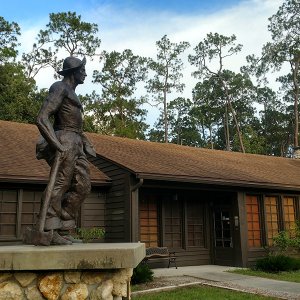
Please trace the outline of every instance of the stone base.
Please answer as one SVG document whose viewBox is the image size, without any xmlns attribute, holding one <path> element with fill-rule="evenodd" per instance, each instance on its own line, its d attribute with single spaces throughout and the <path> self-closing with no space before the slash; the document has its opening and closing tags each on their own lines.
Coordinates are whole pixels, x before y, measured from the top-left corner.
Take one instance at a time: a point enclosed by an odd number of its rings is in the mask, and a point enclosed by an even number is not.
<svg viewBox="0 0 300 300">
<path fill-rule="evenodd" d="M 64 300 L 83 299 L 98 300 L 96 299 L 113 300 L 130 299 L 130 282 L 133 270 L 145 256 L 145 245 L 141 243 L 111 244 L 102 243 L 98 244 L 82 244 L 67 246 L 54 246 L 44 247 L 23 245 L 17 246 L 4 246 L 0 247 L 0 300 L 20 299 L 35 300 L 40 300 L 44 299 L 55 300 L 59 299 Z"/>
</svg>

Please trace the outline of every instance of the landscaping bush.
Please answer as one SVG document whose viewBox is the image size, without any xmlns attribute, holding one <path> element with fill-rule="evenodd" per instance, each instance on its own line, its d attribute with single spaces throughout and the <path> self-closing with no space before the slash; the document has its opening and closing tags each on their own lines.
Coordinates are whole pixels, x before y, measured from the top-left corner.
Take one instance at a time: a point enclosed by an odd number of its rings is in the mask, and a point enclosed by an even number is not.
<svg viewBox="0 0 300 300">
<path fill-rule="evenodd" d="M 103 239 L 103 238 L 105 235 L 105 230 L 102 228 L 92 227 L 94 228 L 77 228 L 76 231 L 75 237 L 81 239 L 85 244 L 94 240 L 98 240 Z"/>
<path fill-rule="evenodd" d="M 268 256 L 260 259 L 256 261 L 255 268 L 256 270 L 260 270 L 266 272 L 273 272 L 275 273 L 283 271 L 292 271 L 299 270 L 300 268 L 300 260 L 292 257 L 290 257 L 283 255 L 270 255 Z"/>
<path fill-rule="evenodd" d="M 139 284 L 148 282 L 153 281 L 153 272 L 146 263 L 140 263 L 133 271 L 133 275 L 131 279 L 132 284 Z"/>
<path fill-rule="evenodd" d="M 283 253 L 290 248 L 295 250 L 299 252 L 300 250 L 300 220 L 296 220 L 295 225 L 294 227 L 289 230 L 282 231 L 278 233 L 278 235 L 273 238 L 274 245 L 277 249 L 278 247 L 279 252 Z"/>
<path fill-rule="evenodd" d="M 292 240 L 294 239 L 291 239 L 288 232 L 286 231 L 282 231 L 278 233 L 278 235 L 273 238 L 274 246 L 277 247 L 278 247 L 279 251 L 282 253 L 288 249 L 286 248 L 293 246 L 292 244 Z"/>
</svg>

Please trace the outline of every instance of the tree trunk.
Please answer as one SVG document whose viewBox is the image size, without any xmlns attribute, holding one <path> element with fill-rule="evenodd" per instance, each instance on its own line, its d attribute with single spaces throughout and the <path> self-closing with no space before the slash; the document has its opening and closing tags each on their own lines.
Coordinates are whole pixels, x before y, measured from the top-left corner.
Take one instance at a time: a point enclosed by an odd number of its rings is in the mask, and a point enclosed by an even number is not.
<svg viewBox="0 0 300 300">
<path fill-rule="evenodd" d="M 163 98 L 164 104 L 164 128 L 165 130 L 164 135 L 165 143 L 168 143 L 168 123 L 167 106 L 166 92 L 164 89 L 164 100 Z"/>
<path fill-rule="evenodd" d="M 205 143 L 206 141 L 205 127 L 203 123 L 203 121 L 202 123 L 201 121 L 201 125 L 202 139 Z"/>
<path fill-rule="evenodd" d="M 211 149 L 214 149 L 214 144 L 212 140 L 212 127 L 210 123 L 209 128 L 210 139 Z"/>
<path fill-rule="evenodd" d="M 245 153 L 245 149 L 243 143 L 242 136 L 239 126 L 236 116 L 236 115 L 231 102 L 229 98 L 228 100 L 229 102 L 229 106 L 231 110 L 233 117 L 235 123 L 238 136 L 242 153 Z"/>
<path fill-rule="evenodd" d="M 294 93 L 294 107 L 295 123 L 294 142 L 294 147 L 298 147 L 299 145 L 298 139 L 299 131 L 299 118 L 298 111 L 299 93 L 298 75 L 299 65 L 299 58 L 297 57 L 294 62 L 296 67 L 292 68 L 293 74 Z"/>
<path fill-rule="evenodd" d="M 245 149 L 243 144 L 242 135 L 239 126 L 234 109 L 231 102 L 229 95 L 228 90 L 225 84 L 222 79 L 223 88 L 224 86 L 227 102 L 232 114 L 236 128 L 236 129 L 238 136 L 241 149 L 242 152 L 245 153 Z"/>
<path fill-rule="evenodd" d="M 264 110 L 264 117 L 265 117 L 263 125 L 264 135 L 264 137 L 265 155 L 268 155 L 269 154 L 267 150 L 268 149 L 267 136 L 267 106 L 265 100 L 263 104 Z"/>
<path fill-rule="evenodd" d="M 227 102 L 225 105 L 224 123 L 224 131 L 225 139 L 226 151 L 230 151 L 230 146 L 229 129 L 229 124 L 228 115 L 228 111 Z"/>
</svg>

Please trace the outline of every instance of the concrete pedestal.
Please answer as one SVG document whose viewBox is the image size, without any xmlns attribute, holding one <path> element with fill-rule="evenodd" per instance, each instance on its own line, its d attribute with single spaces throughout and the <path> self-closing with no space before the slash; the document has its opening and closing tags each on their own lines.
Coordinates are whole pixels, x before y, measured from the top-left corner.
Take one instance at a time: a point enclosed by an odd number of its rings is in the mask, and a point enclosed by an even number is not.
<svg viewBox="0 0 300 300">
<path fill-rule="evenodd" d="M 75 244 L 68 246 L 51 246 L 47 247 L 39 246 L 22 245 L 14 246 L 4 246 L 0 247 L 0 300 L 19 299 L 37 300 L 42 299 L 60 299 L 64 300 L 73 299 L 105 299 L 109 300 L 130 299 L 130 281 L 133 269 L 141 262 L 145 255 L 145 245 L 142 243 L 124 243 L 120 244 L 116 243 L 91 243 L 89 244 Z"/>
</svg>

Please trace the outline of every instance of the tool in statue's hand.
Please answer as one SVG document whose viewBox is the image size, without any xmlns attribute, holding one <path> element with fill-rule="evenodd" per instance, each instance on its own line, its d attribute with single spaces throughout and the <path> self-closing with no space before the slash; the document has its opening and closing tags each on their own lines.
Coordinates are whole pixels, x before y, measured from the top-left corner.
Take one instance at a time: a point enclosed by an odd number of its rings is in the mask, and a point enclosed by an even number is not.
<svg viewBox="0 0 300 300">
<path fill-rule="evenodd" d="M 45 224 L 47 211 L 50 205 L 51 195 L 54 188 L 60 164 L 62 160 L 63 156 L 63 152 L 57 151 L 55 157 L 50 173 L 49 181 L 41 204 L 38 221 L 35 228 L 31 228 L 27 227 L 25 232 L 24 241 L 26 244 L 41 245 L 46 246 L 50 245 L 51 241 L 53 237 L 53 230 L 49 231 L 44 231 Z"/>
</svg>

